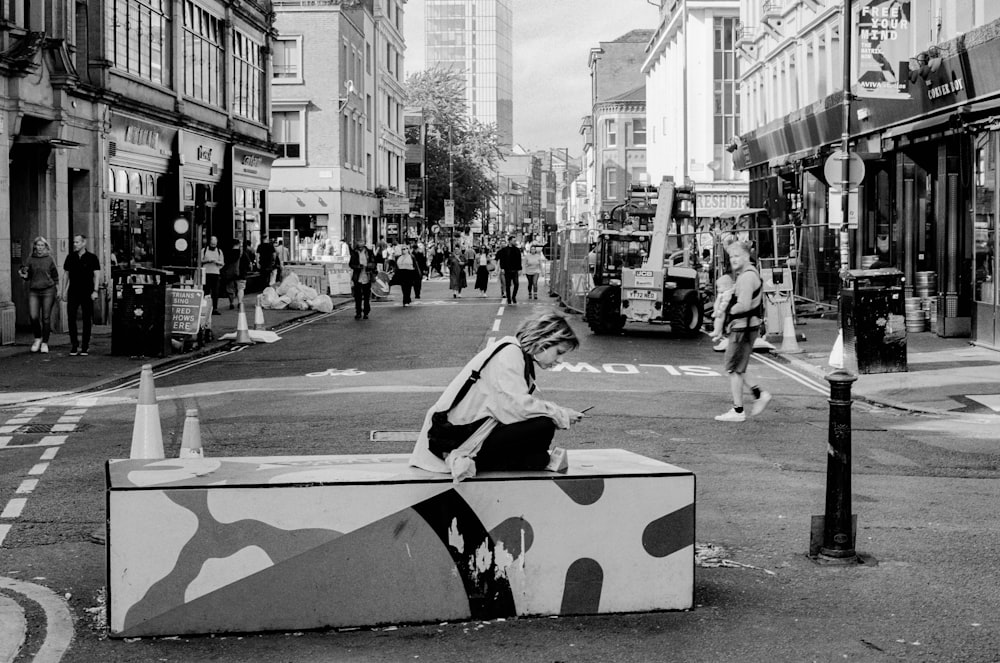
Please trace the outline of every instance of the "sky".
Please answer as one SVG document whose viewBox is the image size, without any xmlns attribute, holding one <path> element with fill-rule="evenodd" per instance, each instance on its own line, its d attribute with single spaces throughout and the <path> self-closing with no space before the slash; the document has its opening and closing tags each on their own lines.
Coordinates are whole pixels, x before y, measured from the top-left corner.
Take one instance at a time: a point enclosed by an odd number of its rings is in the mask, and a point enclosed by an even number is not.
<svg viewBox="0 0 1000 663">
<path fill-rule="evenodd" d="M 634 29 L 656 29 L 658 21 L 658 8 L 643 0 L 512 0 L 514 23 L 513 47 L 514 51 L 514 141 L 529 149 L 568 148 L 571 156 L 582 153 L 581 118 L 590 113 L 590 83 L 588 61 L 590 49 L 598 46 L 600 41 L 611 41 Z M 407 74 L 424 69 L 424 0 L 408 0 L 405 6 L 405 70 Z"/>
</svg>

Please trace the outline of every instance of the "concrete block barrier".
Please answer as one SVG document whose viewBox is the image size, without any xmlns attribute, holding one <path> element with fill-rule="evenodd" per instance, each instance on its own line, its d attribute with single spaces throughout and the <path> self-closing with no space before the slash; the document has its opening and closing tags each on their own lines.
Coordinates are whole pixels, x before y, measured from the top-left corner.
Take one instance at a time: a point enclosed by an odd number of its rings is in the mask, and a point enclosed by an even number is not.
<svg viewBox="0 0 1000 663">
<path fill-rule="evenodd" d="M 124 637 L 281 630 L 463 620 L 535 615 L 563 615 L 687 609 L 693 605 L 695 476 L 687 470 L 622 450 L 569 450 L 569 472 L 489 472 L 463 482 L 407 466 L 406 454 L 379 455 L 111 460 L 107 463 L 108 545 L 108 622 L 112 637 Z"/>
</svg>

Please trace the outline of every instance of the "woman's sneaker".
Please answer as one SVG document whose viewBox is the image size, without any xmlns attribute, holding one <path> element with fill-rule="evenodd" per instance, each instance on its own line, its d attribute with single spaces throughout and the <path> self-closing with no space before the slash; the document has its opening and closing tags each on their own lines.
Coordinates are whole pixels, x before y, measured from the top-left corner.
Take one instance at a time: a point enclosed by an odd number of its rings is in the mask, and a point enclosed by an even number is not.
<svg viewBox="0 0 1000 663">
<path fill-rule="evenodd" d="M 42 343 L 41 339 L 36 338 L 30 348 L 30 352 L 34 353 L 39 352 Z"/>
<path fill-rule="evenodd" d="M 44 354 L 50 353 L 49 352 L 49 348 L 47 344 L 47 343 L 42 342 L 40 348 L 40 352 Z"/>
<path fill-rule="evenodd" d="M 746 418 L 746 412 L 738 412 L 732 407 L 728 412 L 714 417 L 715 420 L 725 422 L 744 422 Z"/>
</svg>

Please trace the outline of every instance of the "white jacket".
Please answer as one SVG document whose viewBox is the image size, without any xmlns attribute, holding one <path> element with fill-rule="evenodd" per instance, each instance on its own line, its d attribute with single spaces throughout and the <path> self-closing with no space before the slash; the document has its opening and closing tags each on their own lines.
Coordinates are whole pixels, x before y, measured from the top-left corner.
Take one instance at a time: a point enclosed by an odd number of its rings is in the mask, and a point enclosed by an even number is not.
<svg viewBox="0 0 1000 663">
<path fill-rule="evenodd" d="M 498 423 L 511 424 L 538 416 L 549 416 L 560 429 L 567 429 L 570 425 L 569 410 L 552 402 L 537 398 L 537 390 L 529 394 L 532 385 L 525 382 L 525 357 L 516 337 L 507 336 L 489 345 L 472 359 L 451 382 L 436 402 L 427 412 L 414 449 L 409 460 L 411 465 L 433 472 L 450 473 L 453 469 L 429 450 L 428 433 L 433 413 L 447 410 L 473 370 L 478 370 L 498 344 L 511 343 L 489 361 L 477 382 L 471 387 L 466 395 L 449 413 L 449 420 L 455 424 L 470 423 L 484 417 L 490 417 L 473 436 L 456 450 L 453 455 L 472 458 Z"/>
</svg>

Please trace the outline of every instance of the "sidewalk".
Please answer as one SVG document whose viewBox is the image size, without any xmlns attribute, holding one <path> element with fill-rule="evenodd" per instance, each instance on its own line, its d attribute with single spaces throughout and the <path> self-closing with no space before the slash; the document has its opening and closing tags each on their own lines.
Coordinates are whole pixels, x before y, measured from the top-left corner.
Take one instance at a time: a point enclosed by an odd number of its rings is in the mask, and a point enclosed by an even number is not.
<svg viewBox="0 0 1000 663">
<path fill-rule="evenodd" d="M 235 331 L 238 323 L 238 309 L 231 309 L 224 298 L 220 303 L 220 314 L 212 317 L 212 329 L 216 339 L 199 349 L 158 358 L 137 358 L 111 355 L 111 325 L 94 325 L 89 356 L 69 356 L 70 346 L 68 333 L 53 333 L 50 338 L 48 354 L 30 353 L 33 336 L 29 331 L 18 329 L 14 345 L 0 346 L 0 406 L 27 402 L 72 392 L 92 390 L 138 375 L 143 364 L 152 364 L 154 369 L 175 362 L 215 352 L 227 347 L 232 341 L 219 339 L 222 335 Z M 317 314 L 311 310 L 285 310 L 264 310 L 265 327 L 270 330 L 279 329 L 292 321 Z M 244 296 L 244 308 L 249 329 L 253 327 L 257 293 Z M 354 301 L 347 295 L 332 295 L 335 310 Z"/>
<path fill-rule="evenodd" d="M 942 338 L 930 332 L 909 333 L 906 338 L 908 372 L 859 375 L 852 387 L 852 396 L 858 400 L 910 411 L 967 416 L 973 416 L 979 419 L 995 415 L 1000 422 L 1000 352 L 973 345 L 968 338 Z M 798 342 L 801 354 L 774 353 L 779 359 L 820 379 L 834 371 L 827 362 L 838 334 L 836 319 L 801 317 L 795 330 L 807 340 Z M 771 342 L 780 349 L 781 336 Z"/>
</svg>

